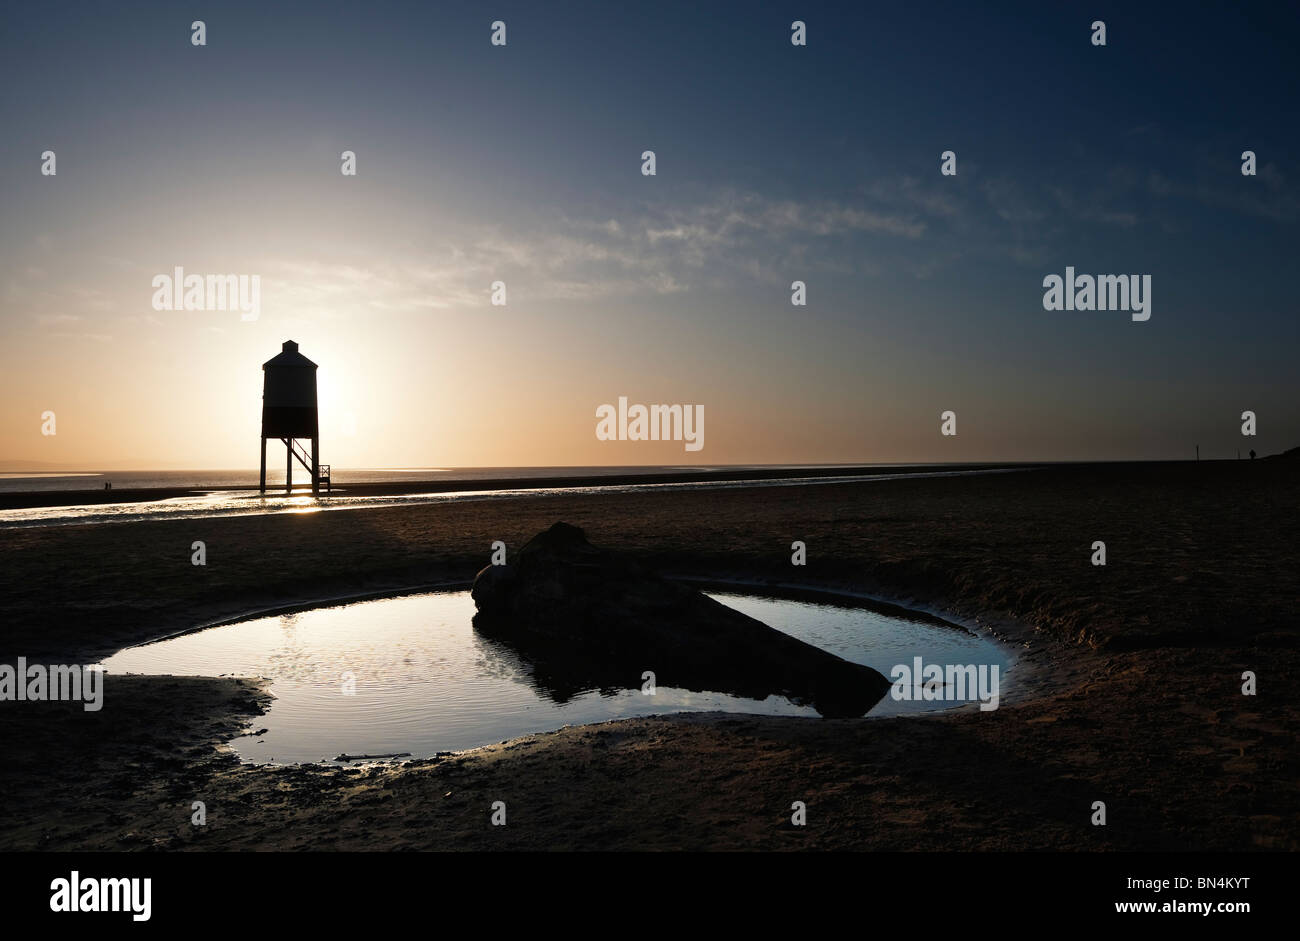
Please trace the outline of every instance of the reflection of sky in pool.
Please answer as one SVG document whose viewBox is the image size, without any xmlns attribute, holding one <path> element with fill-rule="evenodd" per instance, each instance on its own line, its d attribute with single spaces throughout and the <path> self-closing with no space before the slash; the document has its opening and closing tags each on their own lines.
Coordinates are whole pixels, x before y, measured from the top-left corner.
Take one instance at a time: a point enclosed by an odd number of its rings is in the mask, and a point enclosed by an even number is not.
<svg viewBox="0 0 1300 941">
<path fill-rule="evenodd" d="M 371 755 L 407 752 L 417 758 L 481 745 L 563 726 L 668 712 L 716 710 L 771 714 L 817 716 L 816 711 L 774 696 L 761 700 L 659 687 L 653 696 L 636 689 L 578 691 L 558 702 L 532 681 L 533 667 L 510 648 L 472 630 L 474 604 L 467 591 L 398 597 L 268 617 L 210 629 L 119 652 L 103 664 L 115 673 L 264 676 L 276 700 L 252 727 L 267 732 L 238 739 L 232 744 L 244 760 L 260 762 L 326 761 L 340 754 Z M 1003 679 L 1008 661 L 1004 650 L 990 641 L 955 628 L 885 615 L 866 609 L 711 592 L 719 601 L 807 642 L 890 675 L 894 664 L 911 664 L 917 655 L 927 663 L 997 665 Z M 888 695 L 869 714 L 875 716 L 948 708 L 952 702 L 898 702 Z M 345 673 L 354 677 L 355 695 L 344 695 Z"/>
</svg>

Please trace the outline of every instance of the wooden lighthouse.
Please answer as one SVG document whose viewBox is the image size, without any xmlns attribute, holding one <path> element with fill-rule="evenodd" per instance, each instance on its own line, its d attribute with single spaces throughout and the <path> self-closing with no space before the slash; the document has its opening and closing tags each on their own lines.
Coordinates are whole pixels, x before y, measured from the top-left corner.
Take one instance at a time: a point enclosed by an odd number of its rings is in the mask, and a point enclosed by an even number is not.
<svg viewBox="0 0 1300 941">
<path fill-rule="evenodd" d="M 266 451 L 268 439 L 279 439 L 286 446 L 286 491 L 292 491 L 294 461 L 299 461 L 310 475 L 313 493 L 319 493 L 320 484 L 330 485 L 330 466 L 319 464 L 319 429 L 316 375 L 317 365 L 299 352 L 297 343 L 290 340 L 284 342 L 280 353 L 263 364 L 264 376 L 261 441 L 260 490 L 266 491 Z M 310 439 L 310 455 L 302 443 Z"/>
</svg>

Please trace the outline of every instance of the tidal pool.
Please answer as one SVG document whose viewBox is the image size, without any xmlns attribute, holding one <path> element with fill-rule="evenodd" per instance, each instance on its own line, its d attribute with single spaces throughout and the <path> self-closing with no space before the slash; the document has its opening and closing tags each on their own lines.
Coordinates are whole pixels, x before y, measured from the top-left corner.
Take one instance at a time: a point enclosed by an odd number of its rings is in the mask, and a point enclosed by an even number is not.
<svg viewBox="0 0 1300 941">
<path fill-rule="evenodd" d="M 258 734 L 239 737 L 230 744 L 244 761 L 260 763 L 335 761 L 342 755 L 427 757 L 572 725 L 664 713 L 713 710 L 774 715 L 817 716 L 816 710 L 774 695 L 760 701 L 727 694 L 657 687 L 653 696 L 642 693 L 640 676 L 628 679 L 629 688 L 604 688 L 531 660 L 504 641 L 482 635 L 471 624 L 476 607 L 467 591 L 402 596 L 251 619 L 122 650 L 102 664 L 111 673 L 265 677 L 275 698 L 266 714 L 253 720 Z M 894 680 L 894 665 L 913 667 L 918 657 L 926 664 L 982 666 L 1004 678 L 1009 661 L 1007 651 L 988 639 L 919 614 L 913 617 L 881 613 L 869 608 L 709 591 L 715 599 L 788 634 L 854 662 L 869 665 Z M 897 700 L 888 694 L 868 714 L 874 717 L 950 708 L 964 703 L 947 700 Z"/>
</svg>

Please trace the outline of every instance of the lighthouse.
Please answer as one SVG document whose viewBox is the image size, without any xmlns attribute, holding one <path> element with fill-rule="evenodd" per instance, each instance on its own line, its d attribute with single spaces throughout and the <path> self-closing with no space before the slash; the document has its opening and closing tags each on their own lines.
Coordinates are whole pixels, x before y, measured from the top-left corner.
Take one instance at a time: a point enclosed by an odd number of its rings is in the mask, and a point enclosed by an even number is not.
<svg viewBox="0 0 1300 941">
<path fill-rule="evenodd" d="M 266 451 L 268 439 L 278 439 L 286 446 L 286 491 L 292 491 L 293 470 L 295 459 L 309 472 L 313 493 L 319 493 L 320 483 L 330 484 L 330 466 L 319 464 L 319 430 L 316 376 L 317 365 L 299 352 L 297 342 L 286 340 L 279 354 L 263 364 L 264 378 L 261 437 L 260 490 L 266 491 Z M 310 454 L 303 442 L 310 440 Z"/>
</svg>

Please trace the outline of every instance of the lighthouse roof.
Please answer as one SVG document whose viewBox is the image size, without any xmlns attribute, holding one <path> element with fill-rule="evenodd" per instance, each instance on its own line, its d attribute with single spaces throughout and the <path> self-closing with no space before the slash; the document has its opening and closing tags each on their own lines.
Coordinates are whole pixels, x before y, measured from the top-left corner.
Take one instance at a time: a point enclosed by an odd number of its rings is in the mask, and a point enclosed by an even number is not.
<svg viewBox="0 0 1300 941">
<path fill-rule="evenodd" d="M 263 364 L 263 369 L 271 367 L 296 367 L 317 368 L 317 364 L 298 352 L 298 344 L 291 340 L 285 340 L 281 352 Z"/>
</svg>

